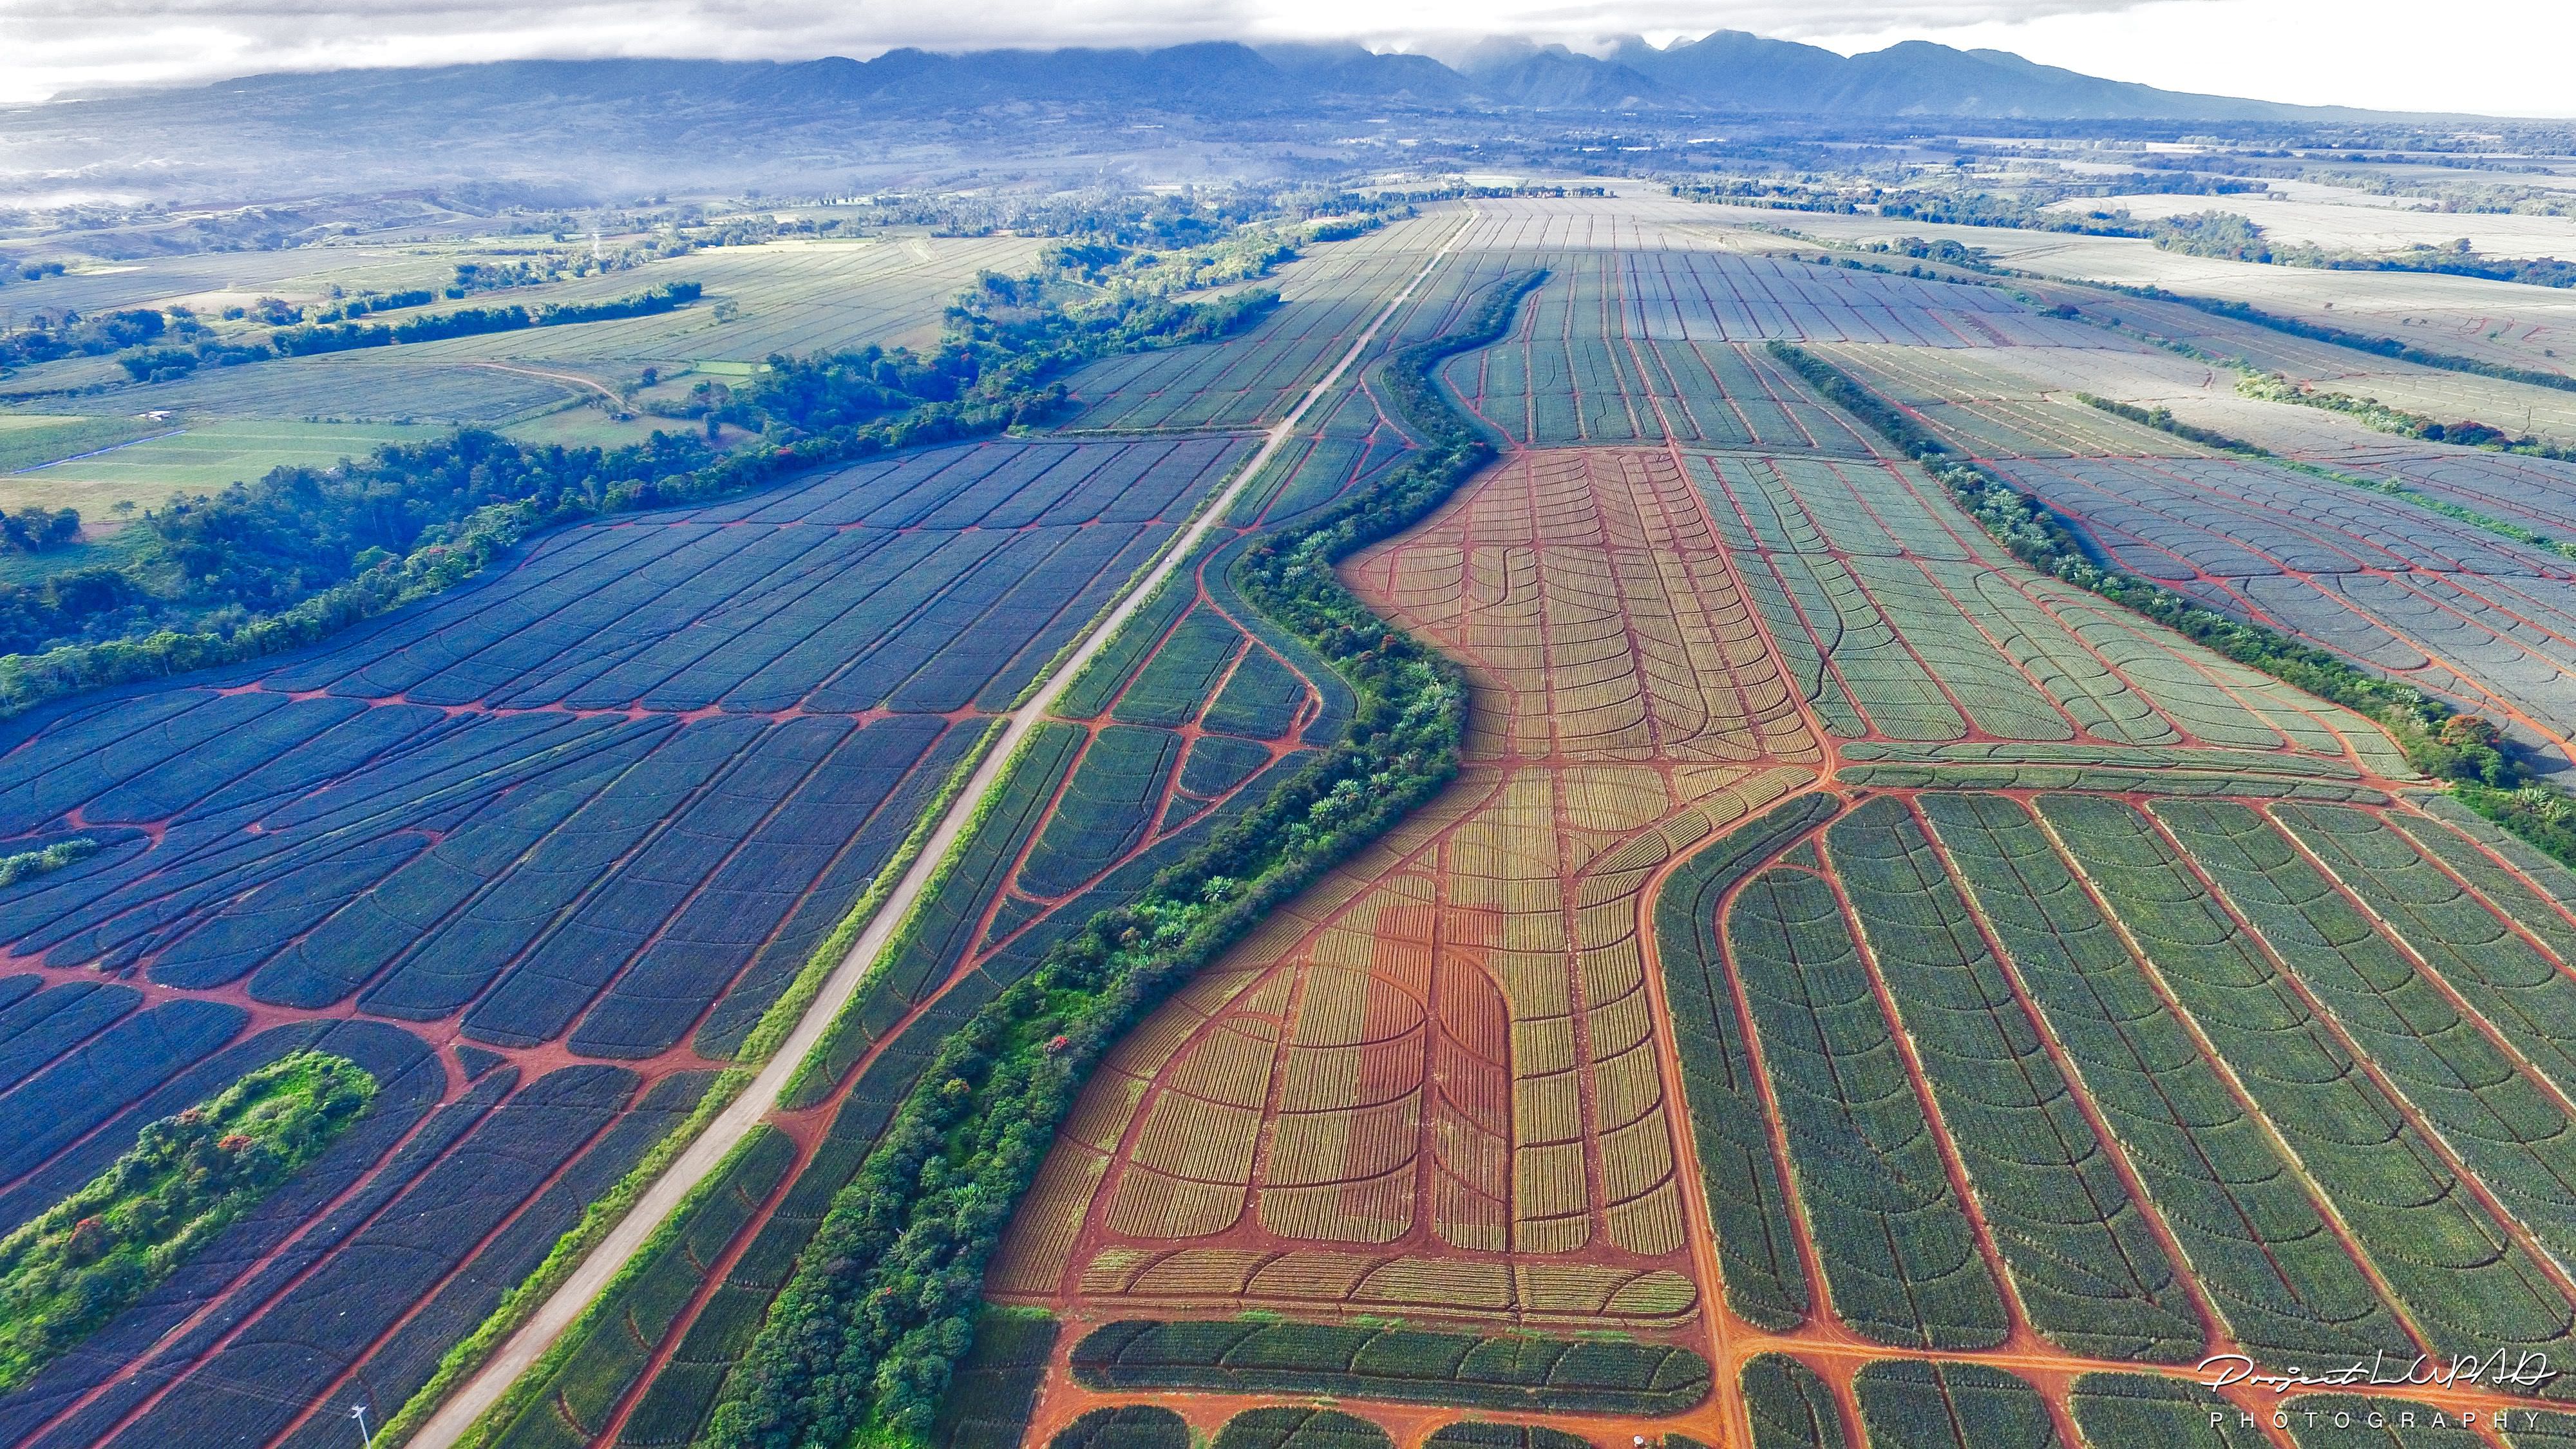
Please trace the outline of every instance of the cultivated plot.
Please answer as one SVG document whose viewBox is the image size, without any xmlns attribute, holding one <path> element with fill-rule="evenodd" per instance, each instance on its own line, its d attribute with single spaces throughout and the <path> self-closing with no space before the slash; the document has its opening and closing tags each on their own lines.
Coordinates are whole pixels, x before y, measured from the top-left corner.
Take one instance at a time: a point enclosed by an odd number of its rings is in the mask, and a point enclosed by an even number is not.
<svg viewBox="0 0 2576 1449">
<path fill-rule="evenodd" d="M 2576 1332 L 2576 1288 L 2561 1266 L 2560 1156 L 2575 1127 L 2552 1016 L 2575 1007 L 2568 873 L 2482 825 L 2404 807 L 2042 790 L 1923 790 L 1853 802 L 1814 796 L 1686 864 L 1665 887 L 1658 933 L 1725 1283 L 1725 1344 L 1757 1444 L 1990 1443 L 2006 1398 L 2029 1427 L 2008 1442 L 2201 1444 L 2209 1408 L 2249 1408 L 2189 1385 L 2204 1354 L 2239 1351 L 2266 1363 L 2454 1353 L 2487 1337 L 2559 1345 Z M 2436 1395 L 2454 1427 L 2465 1407 L 2484 1425 L 2513 1400 L 2484 1390 Z"/>
<path fill-rule="evenodd" d="M 2564 290 L 2468 277 L 2402 272 L 2350 272 L 2199 257 L 2157 248 L 2150 240 L 1925 223 L 1909 218 L 1800 214 L 1796 230 L 1845 244 L 1894 241 L 1907 236 L 1956 241 L 1983 250 L 2010 267 L 2074 281 L 2160 287 L 2175 293 L 2239 302 L 2315 324 L 2399 339 L 2414 346 L 2563 375 L 2576 354 L 2576 300 Z M 2235 324 L 2173 304 L 2090 294 L 2094 304 L 2139 316 L 2201 317 L 2167 336 L 2263 334 L 2264 329 Z M 1713 204 L 1700 209 L 1708 223 L 1777 227 L 1780 213 Z M 2373 367 L 2364 355 L 2345 352 L 2336 365 L 2348 370 L 2397 370 L 2397 363 Z M 2296 341 L 2273 332 L 2279 344 Z"/>
<path fill-rule="evenodd" d="M 1255 806 L 1349 725 L 1350 692 L 1321 660 L 1248 608 L 1227 580 L 1244 535 L 1231 529 L 1142 611 L 1074 685 L 1003 782 L 997 802 L 953 856 L 954 867 L 895 949 L 839 1018 L 777 1123 L 777 1159 L 735 1212 L 704 1210 L 690 1228 L 691 1257 L 652 1265 L 634 1292 L 674 1306 L 645 1329 L 606 1324 L 504 1435 L 509 1446 L 580 1442 L 648 1447 L 686 1443 L 699 1432 L 750 1337 L 822 1220 L 942 1041 L 1094 913 L 1133 900 L 1155 873 Z M 1356 477 L 1342 453 L 1319 441 L 1292 470 L 1280 500 L 1328 497 Z M 1246 504 L 1245 528 L 1280 522 L 1279 503 L 1265 512 L 1257 496 Z"/>
<path fill-rule="evenodd" d="M 280 466 L 325 469 L 352 457 L 364 458 L 379 447 L 443 436 L 446 429 L 418 426 L 316 424 L 278 421 L 191 421 L 161 424 L 138 442 L 93 450 L 0 479 L 0 507 L 15 508 L 30 502 L 78 507 L 92 523 L 114 522 L 113 504 L 121 500 L 156 508 L 173 492 L 215 492 L 234 482 L 255 479 Z"/>
<path fill-rule="evenodd" d="M 324 1442 L 348 1431 L 309 1406 L 355 1398 L 390 1413 L 704 1086 L 896 847 L 953 763 L 1220 477 L 1240 445 L 1199 439 L 1135 444 L 1001 443 L 918 452 L 708 507 L 618 518 L 552 535 L 507 571 L 295 657 L 60 707 L 11 725 L 0 773 L 11 849 L 82 835 L 103 848 L 0 903 L 16 1002 L 0 1025 L 22 1064 L 0 1098 L 0 1197 L 21 1221 L 130 1144 L 136 1128 L 267 1058 L 318 1040 L 393 1082 L 366 1126 L 258 1218 L 211 1246 L 143 1310 L 0 1405 L 9 1439 L 30 1444 L 149 1443 L 176 1433 L 223 1443 Z"/>
<path fill-rule="evenodd" d="M 2215 608 L 2321 644 L 2487 718 L 2564 767 L 2576 732 L 2576 563 L 2371 489 L 2242 459 L 2101 459 L 1998 461 L 1997 469 L 2068 517 L 2119 566 Z M 2505 510 L 2518 500 L 2527 519 L 2554 507 L 2551 496 L 2536 489 L 2516 500 L 2515 468 L 2499 477 L 2481 455 L 2452 449 L 2458 459 L 2413 459 L 2389 472 L 2440 480 L 2441 493 L 2473 508 Z"/>
<path fill-rule="evenodd" d="M 2373 727 L 2265 676 L 2208 655 L 2086 593 L 2021 571 L 1912 469 L 1875 462 L 1711 455 L 1691 460 L 1719 530 L 1790 673 L 1848 761 L 2116 760 L 2124 749 L 2141 765 L 2166 762 L 2156 751 L 2188 746 L 2228 750 L 2236 768 L 2272 756 L 2276 768 L 2332 775 L 2409 773 L 2391 744 Z"/>
<path fill-rule="evenodd" d="M 1638 329 L 1624 290 L 1634 282 L 1616 252 L 1479 256 L 1477 274 L 1503 275 L 1544 267 L 1550 274 L 1512 335 L 1500 344 L 1452 359 L 1440 374 L 1474 414 L 1523 446 L 1595 446 L 1671 440 L 1692 444 L 1810 450 L 1867 455 L 1869 446 L 1832 412 L 1815 406 L 1781 377 L 1776 362 L 1745 344 L 1655 337 Z"/>
<path fill-rule="evenodd" d="M 1350 242 L 1331 244 L 1282 271 L 1275 280 L 1283 303 L 1248 334 L 1225 342 L 1127 355 L 1093 363 L 1067 380 L 1075 396 L 1093 405 L 1069 426 L 1086 431 L 1251 428 L 1277 421 L 1370 323 L 1389 296 L 1421 269 L 1424 259 L 1458 226 L 1455 214 L 1435 214 L 1393 223 Z"/>
<path fill-rule="evenodd" d="M 392 349 L 408 361 L 512 360 L 572 363 L 665 363 L 716 360 L 758 363 L 773 355 L 852 349 L 871 343 L 919 348 L 936 342 L 945 307 L 984 270 L 1016 275 L 1030 270 L 1043 243 L 1033 238 L 944 238 L 897 236 L 859 241 L 777 241 L 754 246 L 716 248 L 542 289 L 536 300 L 567 303 L 610 301 L 668 283 L 691 281 L 704 286 L 702 304 L 656 315 L 420 343 Z M 718 301 L 731 303 L 728 321 L 713 315 Z"/>
<path fill-rule="evenodd" d="M 456 423 L 494 426 L 593 395 L 598 384 L 559 367 L 491 363 L 469 364 L 414 363 L 398 356 L 368 358 L 343 354 L 205 369 L 182 379 L 122 389 L 116 394 L 118 405 L 140 412 L 156 411 L 249 420 L 400 423 Z"/>
</svg>

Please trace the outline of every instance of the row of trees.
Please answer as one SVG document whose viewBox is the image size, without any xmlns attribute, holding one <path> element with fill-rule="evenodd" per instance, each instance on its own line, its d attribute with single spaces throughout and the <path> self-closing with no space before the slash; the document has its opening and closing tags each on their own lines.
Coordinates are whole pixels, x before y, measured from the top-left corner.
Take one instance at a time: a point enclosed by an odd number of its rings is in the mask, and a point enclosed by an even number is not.
<svg viewBox="0 0 2576 1449">
<path fill-rule="evenodd" d="M 1789 343 L 1773 342 L 1767 347 L 1823 393 L 1918 460 L 1989 534 L 2027 565 L 2125 606 L 2219 653 L 2368 717 L 2386 728 L 2418 772 L 2453 785 L 2463 799 L 2495 816 L 2489 804 L 2529 790 L 2553 795 L 2512 752 L 2494 725 L 2399 682 L 2368 672 L 2323 648 L 2191 602 L 2168 589 L 2097 562 L 2073 531 L 2046 506 L 1973 462 L 1957 457 L 1902 411 L 1879 398 L 1828 362 Z M 2530 834 L 2534 841 L 2576 865 L 2576 829 L 2558 835 Z M 2159 426 L 2150 410 L 2129 408 L 2123 414 Z M 2194 430 L 2205 441 L 2242 447 L 2221 435 Z M 2576 820 L 2575 807 L 2558 813 Z"/>
<path fill-rule="evenodd" d="M 722 1449 L 778 1449 L 852 1439 L 917 1441 L 931 1426 L 958 1360 L 972 1345 L 983 1269 L 1089 1072 L 1110 1046 L 1203 967 L 1316 877 L 1376 837 L 1454 777 L 1465 721 L 1466 687 L 1454 664 L 1371 612 L 1332 572 L 1335 561 L 1422 518 L 1494 453 L 1430 375 L 1441 357 L 1498 340 L 1540 272 L 1502 282 L 1463 332 L 1399 352 L 1382 374 L 1401 413 L 1428 445 L 1363 494 L 1246 553 L 1235 576 L 1244 596 L 1322 653 L 1353 685 L 1359 702 L 1347 736 L 1248 815 L 1160 875 L 1133 904 L 1096 914 L 946 1041 L 853 1180 L 838 1196 L 721 1399 L 703 1442 Z"/>
<path fill-rule="evenodd" d="M 675 282 L 625 297 L 600 302 L 459 309 L 415 317 L 395 324 L 346 321 L 286 326 L 263 337 L 239 340 L 205 337 L 189 348 L 162 347 L 138 349 L 117 360 L 136 381 L 159 381 L 185 375 L 202 366 L 223 366 L 542 327 L 650 315 L 671 311 L 699 300 L 703 290 L 698 282 Z"/>
<path fill-rule="evenodd" d="M 525 444 L 478 428 L 428 442 L 392 445 L 328 468 L 283 467 L 215 493 L 176 497 L 141 516 L 121 560 L 0 587 L 0 708 L 3 712 L 66 693 L 294 648 L 468 578 L 531 531 L 605 513 L 719 496 L 821 464 L 996 432 L 1058 415 L 1068 403 L 1060 375 L 1088 360 L 1115 352 L 1199 342 L 1252 324 L 1277 298 L 1259 291 L 1200 305 L 1131 293 L 1076 307 L 1052 295 L 1053 278 L 998 279 L 951 313 L 945 340 L 927 352 L 875 349 L 803 359 L 777 358 L 747 386 L 727 393 L 720 414 L 757 438 L 722 455 L 701 434 L 664 432 L 618 449 Z"/>
</svg>

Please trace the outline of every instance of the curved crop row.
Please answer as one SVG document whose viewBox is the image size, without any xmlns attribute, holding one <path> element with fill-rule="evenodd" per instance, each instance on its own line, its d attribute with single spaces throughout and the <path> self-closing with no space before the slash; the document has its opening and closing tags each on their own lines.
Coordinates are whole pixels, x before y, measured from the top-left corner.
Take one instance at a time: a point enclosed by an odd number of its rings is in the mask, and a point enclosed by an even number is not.
<svg viewBox="0 0 2576 1449">
<path fill-rule="evenodd" d="M 1730 889 L 1760 866 L 1765 855 L 1830 818 L 1840 805 L 1831 795 L 1813 794 L 1797 798 L 1719 838 L 1674 870 L 1657 897 L 1655 928 L 1682 1078 L 1730 1307 L 1751 1323 L 1779 1332 L 1795 1327 L 1812 1308 L 1784 1173 L 1772 1145 L 1767 1111 L 1721 940 L 1720 907 Z"/>
<path fill-rule="evenodd" d="M 2139 963 L 2024 805 L 2001 796 L 1944 792 L 1924 795 L 1920 804 L 1981 913 L 1991 923 L 2022 984 L 2078 1072 L 2200 1283 L 2240 1345 L 2284 1355 L 2358 1354 L 2403 1338 L 2402 1327 L 2347 1251 L 2290 1160 L 2275 1149 L 2250 1105 L 2240 1103 L 2217 1068 L 2203 1058 L 2184 1021 L 2159 996 Z"/>
<path fill-rule="evenodd" d="M 2002 1296 L 1979 1253 L 1972 1224 L 1952 1184 L 1924 1104 L 1918 1099 L 1835 892 L 1815 869 L 1776 865 L 1746 885 L 1728 915 L 1727 930 L 1735 968 L 1760 1034 L 1760 1048 L 1795 1172 L 1796 1188 L 1839 1315 L 1855 1329 L 1882 1342 L 1928 1348 L 1991 1347 L 2004 1341 L 2010 1326 Z"/>
<path fill-rule="evenodd" d="M 2154 813 L 2349 1037 L 2356 1055 L 2368 1061 L 2394 1090 L 2420 1110 L 2475 1174 L 2544 1242 L 2563 1255 L 2576 1240 L 2576 1121 L 2430 979 L 2269 822 L 2249 808 L 2216 802 L 2159 802 Z"/>
</svg>

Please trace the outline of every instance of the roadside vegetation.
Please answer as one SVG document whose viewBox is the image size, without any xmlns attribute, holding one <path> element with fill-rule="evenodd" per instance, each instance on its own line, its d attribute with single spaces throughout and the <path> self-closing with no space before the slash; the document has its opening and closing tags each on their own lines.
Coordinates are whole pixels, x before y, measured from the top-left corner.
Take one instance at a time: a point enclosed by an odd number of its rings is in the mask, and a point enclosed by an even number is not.
<svg viewBox="0 0 2576 1449">
<path fill-rule="evenodd" d="M 1334 562 L 1425 517 L 1494 452 L 1430 377 L 1441 358 L 1498 341 L 1541 273 L 1503 281 L 1461 331 L 1399 351 L 1384 369 L 1394 401 L 1426 446 L 1374 487 L 1287 534 L 1253 547 L 1236 577 L 1244 596 L 1331 660 L 1360 700 L 1347 737 L 1251 813 L 1162 874 L 1131 905 L 1099 913 L 945 1042 L 854 1181 L 840 1193 L 714 1413 L 704 1442 L 730 1449 L 847 1441 L 920 1442 L 974 1336 L 982 1271 L 1091 1068 L 1125 1032 L 1269 913 L 1433 795 L 1456 774 L 1467 695 L 1456 665 L 1375 615 L 1333 575 Z"/>
</svg>

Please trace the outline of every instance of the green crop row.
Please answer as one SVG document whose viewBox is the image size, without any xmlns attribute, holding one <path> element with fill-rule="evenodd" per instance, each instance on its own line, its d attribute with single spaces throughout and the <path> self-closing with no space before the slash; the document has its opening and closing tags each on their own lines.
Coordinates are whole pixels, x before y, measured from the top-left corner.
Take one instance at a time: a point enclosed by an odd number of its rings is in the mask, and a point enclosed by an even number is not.
<svg viewBox="0 0 2576 1449">
<path fill-rule="evenodd" d="M 2457 852 L 2457 880 L 2411 835 L 2387 829 L 2390 818 L 2361 811 L 2286 805 L 2275 817 L 2383 922 L 2429 963 L 2461 997 L 2562 1093 L 2576 1093 L 2576 983 L 2520 933 L 2530 932 L 2563 960 L 2576 961 L 2576 932 L 2529 888 L 2474 852 Z M 2542 873 L 2568 879 L 2554 864 L 2541 864 Z M 2484 881 L 2476 896 L 2461 881 Z"/>
<path fill-rule="evenodd" d="M 1273 1407 L 1247 1410 L 1231 1419 L 1217 1433 L 1210 1449 L 1391 1449 L 1392 1441 L 1385 1431 L 1368 1421 L 1331 1409 L 1299 1407 Z"/>
<path fill-rule="evenodd" d="M 2387 496 L 2513 540 L 2576 559 L 2576 542 L 2563 541 L 2392 479 L 2375 479 L 2276 454 L 2260 445 L 2178 421 L 2167 408 L 2148 409 L 2080 392 L 2079 399 L 2092 406 L 2207 446 L 2266 461 L 2286 470 Z M 2337 393 L 2319 393 L 2276 373 L 2259 372 L 2239 361 L 2240 376 L 2237 388 L 2240 395 L 2352 414 L 2376 430 L 2443 441 L 2445 425 L 2365 399 Z M 2571 455 L 2528 439 L 2508 450 L 2564 460 Z M 2501 435 L 2501 431 L 2470 423 L 2449 425 L 2455 444 L 2470 444 L 2473 431 Z"/>
<path fill-rule="evenodd" d="M 2067 1449 L 2038 1391 L 2014 1375 L 1981 1365 L 1882 1360 L 1867 1365 L 1855 1376 L 1854 1389 L 1872 1449 Z M 2141 1441 L 2102 1441 L 2144 1449 Z"/>
<path fill-rule="evenodd" d="M 1217 678 L 1243 644 L 1243 635 L 1211 609 L 1193 609 L 1159 646 L 1113 707 L 1112 718 L 1132 724 L 1177 726 L 1191 721 L 1208 701 Z"/>
<path fill-rule="evenodd" d="M 2155 814 L 2353 1042 L 2355 1054 L 2374 1064 L 2394 1092 L 2417 1107 L 2464 1162 L 2549 1247 L 2563 1255 L 2576 1240 L 2576 1127 L 2542 1082 L 2532 1079 L 2414 965 L 2414 961 L 2297 851 L 2287 837 L 2247 807 L 2219 802 L 2160 803 Z"/>
<path fill-rule="evenodd" d="M 2144 952 L 2150 964 L 2296 1159 L 2311 1189 L 2322 1194 L 2439 1352 L 2470 1352 L 2487 1341 L 2552 1346 L 2569 1342 L 2576 1308 L 2551 1286 L 2549 1276 L 2476 1202 L 2467 1185 L 2311 1009 L 2144 816 L 2120 801 L 2052 795 L 2039 800 L 2040 815 Z"/>
<path fill-rule="evenodd" d="M 2125 1374 L 2090 1374 L 2077 1381 L 2068 1402 L 2081 1433 L 2094 1445 L 2152 1446 L 2156 1449 L 2269 1449 L 2273 1442 L 2261 1426 L 2241 1422 L 2239 1408 L 2211 1392 L 2180 1380 Z"/>
<path fill-rule="evenodd" d="M 1709 1363 L 1690 1349 L 1613 1339 L 1560 1340 L 1516 1335 L 1480 1336 L 1394 1328 L 1261 1321 L 1123 1321 L 1098 1328 L 1075 1347 L 1070 1360 L 1075 1382 L 1094 1389 L 1202 1389 L 1220 1392 L 1326 1394 L 1472 1408 L 1578 1411 L 1651 1415 L 1679 1413 L 1705 1400 L 1712 1385 Z"/>
<path fill-rule="evenodd" d="M 1165 785 L 1179 767 L 1183 739 L 1166 729 L 1120 724 L 1100 728 L 1069 779 L 1015 880 L 1020 891 L 1046 899 L 1069 893 L 1144 842 L 1154 826 Z"/>
<path fill-rule="evenodd" d="M 1128 1405 L 1090 1410 L 1079 1417 L 1049 1440 L 1048 1449 L 1192 1449 L 1193 1439 L 1187 1423 L 1175 1411 L 1155 1405 Z"/>
<path fill-rule="evenodd" d="M 1186 559 L 1129 618 L 1109 644 L 1091 659 L 1058 699 L 1054 713 L 1065 719 L 1090 720 L 1108 708 L 1117 692 L 1196 600 L 1195 569 Z M 1081 636 L 1077 634 L 1065 646 L 1068 650 L 1078 646 Z"/>
<path fill-rule="evenodd" d="M 1504 1424 L 1473 1420 L 1462 1420 L 1445 1425 L 1425 1439 L 1425 1449 L 1598 1449 L 1590 1441 L 1562 1430 L 1544 1426 Z"/>
<path fill-rule="evenodd" d="M 539 1360 L 513 1382 L 509 1391 L 459 1442 L 462 1449 L 579 1449 L 605 1430 L 618 1405 L 648 1369 L 653 1348 L 689 1305 L 710 1269 L 795 1162 L 794 1142 L 766 1125 L 734 1149 L 724 1162 L 643 1245 L 607 1287 Z"/>
<path fill-rule="evenodd" d="M 1019 1449 L 1060 1330 L 1055 1318 L 1041 1311 L 1024 1309 L 989 1309 L 978 1322 L 973 1347 L 957 1369 L 953 1388 L 927 1438 L 938 1449 Z M 1121 1426 L 1100 1449 L 1123 1449 L 1134 1442 L 1135 1428 Z M 1175 1449 L 1187 1449 L 1188 1438 L 1185 1427 Z M 1153 1440 L 1151 1431 L 1138 1437 Z"/>
<path fill-rule="evenodd" d="M 2026 807 L 2002 796 L 1942 793 L 1921 800 L 1947 853 L 2095 1103 L 2212 1304 L 2241 1344 L 2270 1355 L 2356 1354 L 2402 1339 L 2403 1328 L 2335 1237 L 2323 1208 L 2199 1048 Z"/>
<path fill-rule="evenodd" d="M 2187 1294 L 2071 1086 L 2050 1055 L 1929 839 L 1901 800 L 1881 799 L 1863 805 L 1830 828 L 1829 845 L 1890 998 L 1896 1003 L 1942 1117 L 2035 1329 L 2055 1342 L 2093 1357 L 2196 1361 L 2206 1349 Z"/>
<path fill-rule="evenodd" d="M 1782 1354 L 1765 1354 L 1747 1362 L 1739 1380 L 1753 1435 L 1752 1449 L 1847 1449 L 1848 1442 L 1832 1392 L 1805 1364 Z"/>
<path fill-rule="evenodd" d="M 1759 1033 L 1762 1058 L 1795 1174 L 1796 1187 L 1838 1314 L 1857 1331 L 1883 1343 L 1926 1348 L 1987 1348 L 2003 1342 L 2010 1327 L 2001 1293 L 1979 1252 L 1973 1227 L 1952 1183 L 1933 1130 L 1832 888 L 1813 870 L 1776 866 L 1747 883 L 1728 915 L 1727 927 L 1737 975 Z"/>
<path fill-rule="evenodd" d="M 1798 1248 L 1787 1187 L 1770 1138 L 1769 1123 L 1719 937 L 1719 908 L 1728 890 L 1754 870 L 1768 853 L 1832 817 L 1840 802 L 1828 794 L 1802 796 L 1727 834 L 1688 859 L 1668 878 L 1657 899 L 1655 929 L 1689 1112 L 1730 1307 L 1749 1322 L 1777 1332 L 1795 1328 L 1813 1306 Z"/>
</svg>

